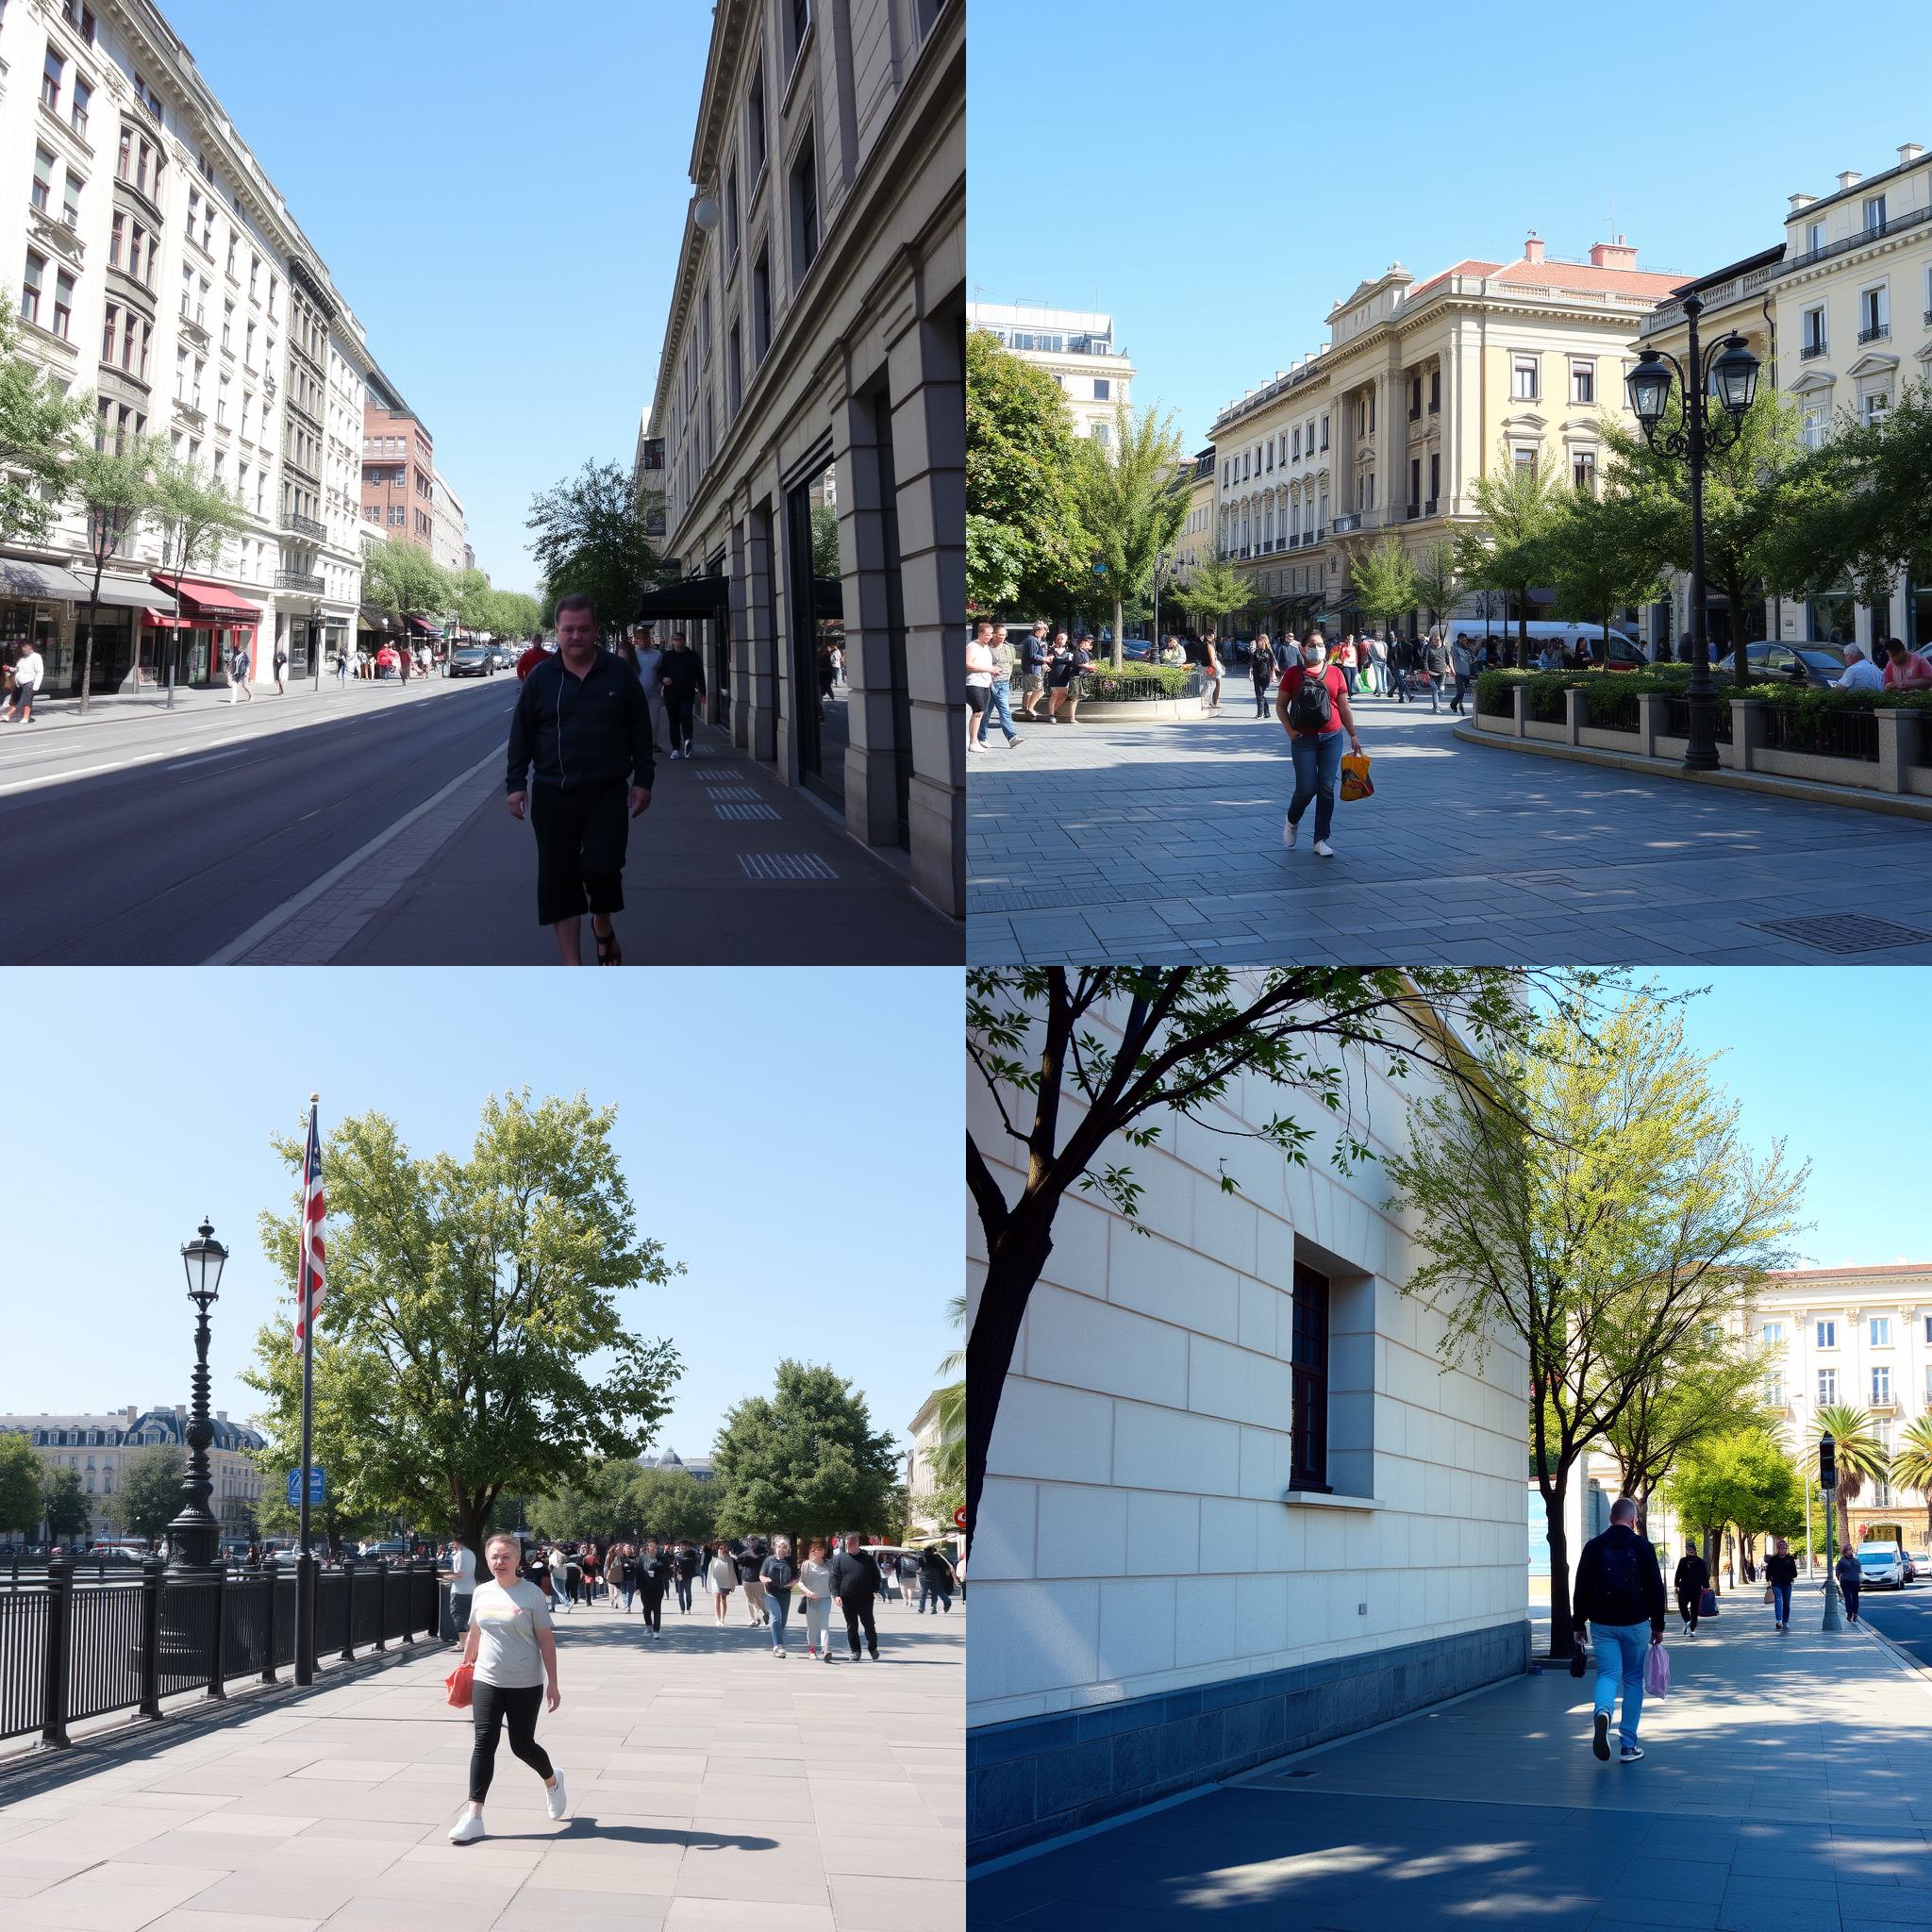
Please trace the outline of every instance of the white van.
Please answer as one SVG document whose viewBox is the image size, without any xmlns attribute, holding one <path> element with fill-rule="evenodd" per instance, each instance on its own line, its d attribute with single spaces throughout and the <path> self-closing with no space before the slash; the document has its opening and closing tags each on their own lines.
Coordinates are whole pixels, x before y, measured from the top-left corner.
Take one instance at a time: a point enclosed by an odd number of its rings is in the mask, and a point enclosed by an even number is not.
<svg viewBox="0 0 1932 1932">
<path fill-rule="evenodd" d="M 1487 635 L 1513 644 L 1521 628 L 1526 630 L 1532 661 L 1545 641 L 1560 643 L 1573 663 L 1576 660 L 1578 641 L 1593 662 L 1604 648 L 1605 633 L 1601 625 L 1532 620 L 1524 626 L 1493 617 L 1486 621 L 1480 618 L 1472 623 L 1462 618 L 1451 618 L 1444 625 L 1451 641 L 1459 631 L 1475 640 Z M 1644 645 L 1614 624 L 1608 630 L 1609 668 L 1631 670 L 1647 667 L 1651 660 Z"/>
</svg>

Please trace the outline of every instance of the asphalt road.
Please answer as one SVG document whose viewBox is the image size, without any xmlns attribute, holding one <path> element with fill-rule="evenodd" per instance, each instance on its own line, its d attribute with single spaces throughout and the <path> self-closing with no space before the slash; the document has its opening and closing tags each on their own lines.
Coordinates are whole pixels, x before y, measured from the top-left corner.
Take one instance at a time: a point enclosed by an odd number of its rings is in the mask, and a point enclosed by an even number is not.
<svg viewBox="0 0 1932 1932">
<path fill-rule="evenodd" d="M 1902 1591 L 1867 1590 L 1860 1592 L 1859 1616 L 1922 1664 L 1932 1669 L 1932 1580 L 1923 1575 Z"/>
<path fill-rule="evenodd" d="M 111 720 L 39 734 L 36 726 L 12 726 L 0 741 L 0 963 L 200 964 L 502 744 L 517 685 L 500 677 L 407 692 L 369 687 L 339 693 L 341 708 L 318 724 L 293 706 L 278 718 L 272 693 L 247 706 Z M 426 820 L 408 836 L 445 837 Z"/>
</svg>

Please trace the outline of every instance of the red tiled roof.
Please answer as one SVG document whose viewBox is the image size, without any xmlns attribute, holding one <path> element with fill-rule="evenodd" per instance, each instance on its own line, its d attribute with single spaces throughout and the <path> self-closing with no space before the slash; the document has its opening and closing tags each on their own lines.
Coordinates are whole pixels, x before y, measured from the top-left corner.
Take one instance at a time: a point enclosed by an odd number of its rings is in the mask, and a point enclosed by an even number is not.
<svg viewBox="0 0 1932 1932">
<path fill-rule="evenodd" d="M 1776 1280 L 1786 1280 L 1897 1275 L 1922 1274 L 1932 1271 L 1932 1260 L 1915 1263 L 1880 1264 L 1868 1267 L 1848 1267 L 1772 1271 L 1767 1278 Z"/>
<path fill-rule="evenodd" d="M 1460 275 L 1489 276 L 1502 284 L 1517 283 L 1574 290 L 1589 293 L 1611 292 L 1661 298 L 1684 284 L 1680 275 L 1624 269 L 1599 268 L 1589 264 L 1554 261 L 1531 262 L 1522 258 L 1506 264 L 1474 258 L 1461 259 L 1427 280 L 1410 287 L 1404 297 L 1405 308 L 1412 305 L 1448 277 Z"/>
</svg>

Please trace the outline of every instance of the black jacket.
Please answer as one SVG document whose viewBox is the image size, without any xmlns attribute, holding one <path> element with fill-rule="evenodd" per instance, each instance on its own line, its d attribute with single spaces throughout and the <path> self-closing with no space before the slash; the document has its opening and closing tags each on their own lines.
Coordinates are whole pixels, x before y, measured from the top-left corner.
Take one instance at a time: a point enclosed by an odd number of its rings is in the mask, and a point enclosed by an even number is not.
<svg viewBox="0 0 1932 1932">
<path fill-rule="evenodd" d="M 1666 1595 L 1655 1548 L 1626 1524 L 1615 1524 L 1586 1544 L 1578 1562 L 1573 1603 L 1573 1623 L 1578 1629 L 1588 1621 L 1625 1627 L 1648 1620 L 1655 1635 L 1662 1636 L 1666 1620 Z"/>
<path fill-rule="evenodd" d="M 1703 1558 L 1695 1554 L 1687 1554 L 1678 1562 L 1674 1574 L 1674 1586 L 1679 1595 L 1700 1595 L 1708 1583 L 1708 1569 Z"/>
<path fill-rule="evenodd" d="M 581 680 L 567 670 L 559 654 L 547 656 L 531 669 L 520 693 L 509 731 L 507 791 L 524 791 L 533 771 L 537 782 L 575 789 L 632 783 L 647 790 L 653 783 L 653 733 L 647 700 L 636 673 L 615 654 L 601 650 Z"/>
<path fill-rule="evenodd" d="M 702 660 L 698 653 L 688 646 L 682 650 L 666 649 L 659 660 L 658 674 L 660 682 L 681 696 L 686 691 L 702 692 L 705 689 Z"/>
<path fill-rule="evenodd" d="M 876 1597 L 880 1588 L 879 1570 L 872 1557 L 863 1554 L 855 1556 L 842 1551 L 832 1559 L 830 1567 L 830 1582 L 832 1593 L 841 1599 L 855 1602 Z"/>
<path fill-rule="evenodd" d="M 646 1591 L 660 1591 L 668 1586 L 674 1566 L 671 1558 L 662 1550 L 656 1552 L 641 1552 L 632 1559 L 634 1577 Z"/>
</svg>

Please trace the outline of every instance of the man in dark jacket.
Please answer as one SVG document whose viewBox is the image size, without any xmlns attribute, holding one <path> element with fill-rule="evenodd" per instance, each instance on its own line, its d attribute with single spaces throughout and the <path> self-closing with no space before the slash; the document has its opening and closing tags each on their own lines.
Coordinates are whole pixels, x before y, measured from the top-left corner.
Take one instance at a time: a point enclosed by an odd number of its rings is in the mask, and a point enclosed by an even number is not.
<svg viewBox="0 0 1932 1932">
<path fill-rule="evenodd" d="M 1699 1615 L 1702 1594 L 1708 1584 L 1708 1569 L 1693 1542 L 1686 1542 L 1685 1554 L 1676 1567 L 1674 1582 L 1678 1609 L 1686 1636 L 1694 1635 Z"/>
<path fill-rule="evenodd" d="M 588 597 L 572 593 L 558 608 L 558 652 L 534 666 L 522 685 L 509 733 L 507 786 L 508 809 L 519 820 L 528 811 L 538 843 L 538 909 L 540 924 L 554 926 L 562 964 L 581 964 L 579 916 L 589 905 L 599 965 L 623 963 L 610 915 L 623 908 L 622 874 L 627 842 L 626 779 L 628 818 L 640 816 L 649 806 L 654 772 L 651 715 L 639 677 L 623 659 L 598 646 L 596 616 Z"/>
<path fill-rule="evenodd" d="M 1577 1568 L 1571 1613 L 1575 1636 L 1581 1641 L 1587 1625 L 1597 1656 L 1592 1747 L 1598 1760 L 1609 1759 L 1608 1724 L 1622 1683 L 1621 1761 L 1630 1763 L 1645 1756 L 1637 1741 L 1643 1694 L 1643 1677 L 1648 1646 L 1662 1641 L 1666 1617 L 1665 1590 L 1654 1546 L 1635 1534 L 1636 1502 L 1622 1496 L 1612 1505 L 1610 1527 L 1585 1545 Z"/>
<path fill-rule="evenodd" d="M 874 1601 L 881 1584 L 877 1564 L 864 1553 L 862 1537 L 855 1533 L 846 1537 L 844 1549 L 833 1558 L 830 1568 L 831 1594 L 843 1614 L 852 1660 L 860 1658 L 860 1630 L 864 1633 L 866 1649 L 872 1660 L 879 1660 L 874 1620 Z"/>
</svg>

